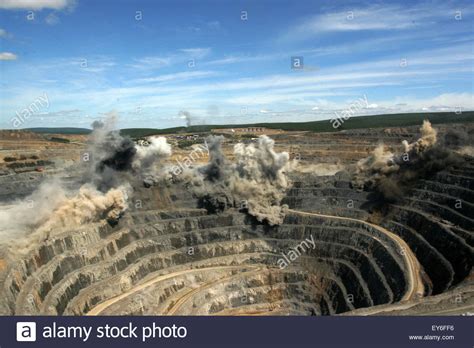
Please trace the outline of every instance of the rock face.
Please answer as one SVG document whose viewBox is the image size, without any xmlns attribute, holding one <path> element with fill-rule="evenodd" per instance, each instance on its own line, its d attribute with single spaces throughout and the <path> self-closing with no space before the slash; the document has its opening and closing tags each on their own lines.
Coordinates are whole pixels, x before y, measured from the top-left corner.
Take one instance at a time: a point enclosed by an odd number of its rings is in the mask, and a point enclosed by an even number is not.
<svg viewBox="0 0 474 348">
<path fill-rule="evenodd" d="M 197 208 L 197 199 L 183 187 L 176 189 L 153 187 L 142 191 L 141 195 L 147 203 L 139 208 L 132 206 L 114 227 L 102 221 L 59 231 L 45 237 L 26 255 L 20 257 L 2 250 L 0 256 L 0 313 L 20 315 L 42 314 L 53 315 L 255 315 L 312 315 L 429 314 L 433 313 L 458 314 L 474 312 L 474 301 L 472 280 L 474 199 L 474 159 L 466 157 L 462 166 L 450 168 L 416 182 L 402 202 L 380 206 L 370 192 L 353 189 L 349 174 L 322 175 L 312 172 L 294 172 L 289 175 L 292 183 L 283 202 L 289 206 L 282 224 L 272 227 L 234 208 L 214 215 Z M 401 139 L 417 132 L 411 129 L 386 130 L 331 134 L 277 135 L 276 142 L 279 147 L 290 142 L 293 153 L 299 153 L 307 166 L 325 154 L 322 163 L 332 163 L 338 151 L 347 152 L 340 158 L 351 157 L 341 165 L 348 165 L 363 157 L 376 145 L 375 140 L 383 136 L 387 143 L 399 144 Z M 0 182 L 0 192 L 7 192 L 12 186 L 5 180 Z M 349 156 L 349 148 L 358 150 Z"/>
</svg>

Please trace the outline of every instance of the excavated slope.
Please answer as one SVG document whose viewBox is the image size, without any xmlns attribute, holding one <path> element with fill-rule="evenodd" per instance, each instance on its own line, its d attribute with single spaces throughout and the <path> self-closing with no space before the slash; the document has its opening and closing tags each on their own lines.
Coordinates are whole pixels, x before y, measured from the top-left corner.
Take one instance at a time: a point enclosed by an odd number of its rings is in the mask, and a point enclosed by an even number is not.
<svg viewBox="0 0 474 348">
<path fill-rule="evenodd" d="M 283 223 L 277 227 L 261 223 L 245 213 L 230 209 L 217 215 L 196 208 L 196 201 L 187 190 L 172 191 L 162 188 L 143 189 L 141 195 L 151 202 L 140 209 L 130 209 L 116 226 L 111 226 L 104 221 L 59 231 L 46 238 L 21 259 L 6 255 L 0 262 L 1 314 L 32 315 L 38 314 L 57 315 L 321 315 L 347 314 L 351 315 L 460 314 L 474 312 L 472 277 L 474 200 L 474 160 L 467 157 L 464 165 L 446 170 L 417 182 L 402 202 L 390 205 L 381 214 L 371 202 L 370 193 L 354 189 L 347 174 L 320 176 L 310 173 L 291 173 L 292 186 L 283 202 L 289 206 Z M 305 136 L 289 140 L 305 161 L 311 162 L 324 147 L 333 149 L 341 134 Z M 369 132 L 340 146 L 337 151 L 347 152 L 357 148 L 361 158 L 370 150 L 379 134 Z M 384 134 L 387 142 L 399 143 L 399 137 L 410 135 L 402 131 Z M 5 178 L 0 184 L 4 193 L 9 182 Z M 329 157 L 339 156 L 332 150 Z"/>
</svg>

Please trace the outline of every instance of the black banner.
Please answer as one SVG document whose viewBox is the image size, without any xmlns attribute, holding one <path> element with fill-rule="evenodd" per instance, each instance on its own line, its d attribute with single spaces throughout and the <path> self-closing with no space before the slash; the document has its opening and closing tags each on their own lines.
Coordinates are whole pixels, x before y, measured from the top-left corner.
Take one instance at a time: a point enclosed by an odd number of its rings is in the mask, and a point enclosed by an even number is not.
<svg viewBox="0 0 474 348">
<path fill-rule="evenodd" d="M 0 317 L 1 336 L 0 341 L 0 348 L 21 347 L 128 347 L 146 346 L 187 347 L 266 347 L 397 347 L 435 347 L 464 348 L 473 346 L 473 317 L 463 317 L 45 317 Z"/>
</svg>

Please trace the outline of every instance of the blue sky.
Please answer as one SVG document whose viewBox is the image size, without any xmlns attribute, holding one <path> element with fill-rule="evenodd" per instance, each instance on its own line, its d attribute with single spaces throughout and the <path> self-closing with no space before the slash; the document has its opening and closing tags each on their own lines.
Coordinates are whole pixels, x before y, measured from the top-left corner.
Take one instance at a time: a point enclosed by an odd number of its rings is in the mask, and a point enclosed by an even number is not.
<svg viewBox="0 0 474 348">
<path fill-rule="evenodd" d="M 191 124 L 210 124 L 297 121 L 329 119 L 363 97 L 368 103 L 355 111 L 357 115 L 403 112 L 474 110 L 473 91 L 473 27 L 474 3 L 470 1 L 382 1 L 225 1 L 171 1 L 13 0 L 0 0 L 0 128 L 14 128 L 12 119 L 33 104 L 39 105 L 19 127 L 87 127 L 110 110 L 119 113 L 119 127 L 148 127 L 161 128 L 185 125 L 183 110 L 191 114 Z M 303 57 L 303 69 L 292 69 L 291 57 Z M 38 104 L 42 95 L 49 103 Z"/>
</svg>

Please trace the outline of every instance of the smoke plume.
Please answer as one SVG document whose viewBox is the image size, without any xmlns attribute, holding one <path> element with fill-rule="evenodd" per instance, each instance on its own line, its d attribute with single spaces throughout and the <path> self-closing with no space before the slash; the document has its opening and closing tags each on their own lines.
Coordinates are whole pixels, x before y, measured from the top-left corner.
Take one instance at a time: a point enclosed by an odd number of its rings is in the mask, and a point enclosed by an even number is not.
<svg viewBox="0 0 474 348">
<path fill-rule="evenodd" d="M 58 206 L 67 199 L 66 193 L 58 179 L 52 179 L 42 183 L 37 190 L 23 200 L 19 201 L 12 205 L 4 208 L 0 213 L 0 235 L 1 239 L 12 239 L 24 236 L 30 232 L 36 226 L 43 224 L 53 213 Z"/>
<path fill-rule="evenodd" d="M 183 110 L 179 112 L 180 119 L 181 118 L 185 119 L 186 123 L 186 127 L 190 127 L 192 124 L 192 118 L 190 112 Z"/>
<path fill-rule="evenodd" d="M 267 222 L 271 225 L 282 223 L 286 207 L 280 204 L 289 185 L 286 173 L 290 165 L 288 152 L 277 153 L 274 149 L 274 141 L 263 134 L 256 144 L 245 145 L 241 143 L 235 145 L 233 149 L 235 161 L 231 163 L 225 156 L 222 149 L 223 136 L 211 136 L 206 140 L 209 151 L 209 163 L 191 172 L 187 179 L 194 193 L 198 197 L 201 206 L 212 212 L 221 211 L 229 207 L 236 207 L 247 211 L 258 220 Z"/>
<path fill-rule="evenodd" d="M 122 136 L 119 131 L 115 129 L 116 116 L 113 113 L 108 115 L 104 122 L 94 122 L 89 147 L 92 159 L 90 165 L 90 173 L 93 183 L 100 191 L 105 192 L 112 188 L 140 179 L 147 186 L 154 184 L 163 173 L 160 169 L 160 165 L 162 161 L 171 155 L 171 148 L 164 137 L 151 138 L 149 145 L 137 145 L 128 137 Z"/>
<path fill-rule="evenodd" d="M 127 199 L 130 188 L 126 186 L 122 186 L 111 189 L 105 193 L 100 192 L 90 185 L 85 185 L 80 188 L 78 193 L 74 196 L 61 202 L 41 227 L 41 230 L 48 231 L 58 228 L 74 225 L 78 226 L 82 224 L 101 219 L 106 219 L 110 224 L 115 225 L 127 208 Z"/>
<path fill-rule="evenodd" d="M 408 143 L 405 139 L 402 143 L 405 151 L 401 154 L 394 154 L 384 148 L 382 143 L 366 158 L 361 160 L 357 163 L 353 182 L 355 186 L 375 191 L 381 194 L 383 199 L 390 202 L 401 200 L 406 189 L 413 183 L 422 178 L 428 177 L 443 169 L 458 163 L 459 159 L 454 153 L 438 143 L 437 132 L 431 125 L 429 121 L 425 120 L 420 130 L 421 135 L 419 139 L 412 143 Z"/>
<path fill-rule="evenodd" d="M 92 124 L 93 130 L 90 136 L 87 151 L 81 159 L 87 167 L 78 184 L 78 190 L 66 189 L 58 177 L 49 180 L 41 184 L 35 192 L 22 201 L 15 204 L 0 212 L 0 237 L 11 239 L 17 236 L 29 234 L 33 231 L 46 232 L 63 227 L 74 226 L 98 220 L 105 219 L 111 224 L 115 224 L 127 208 L 127 199 L 133 192 L 132 187 L 153 182 L 165 173 L 161 161 L 171 155 L 171 148 L 164 137 L 152 138 L 148 144 L 136 145 L 130 138 L 122 136 L 115 128 L 116 115 L 111 112 L 104 121 L 97 121 Z"/>
<path fill-rule="evenodd" d="M 448 146 L 454 149 L 455 152 L 463 156 L 474 157 L 474 130 L 467 131 L 463 128 L 457 128 L 453 127 L 447 131 L 444 137 L 444 142 L 445 146 Z"/>
<path fill-rule="evenodd" d="M 134 160 L 132 164 L 132 167 L 135 173 L 139 173 L 145 187 L 149 187 L 161 180 L 168 179 L 168 174 L 163 164 L 164 161 L 171 156 L 172 152 L 171 146 L 167 142 L 166 138 L 162 137 L 150 138 L 150 143 L 148 146 L 138 145 L 136 147 L 137 152 Z"/>
</svg>

